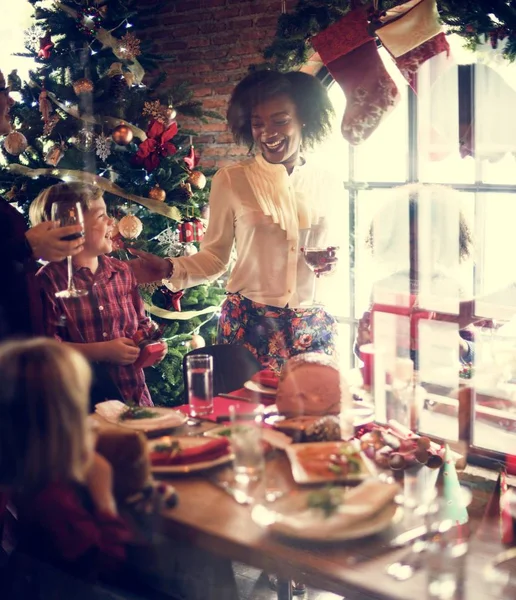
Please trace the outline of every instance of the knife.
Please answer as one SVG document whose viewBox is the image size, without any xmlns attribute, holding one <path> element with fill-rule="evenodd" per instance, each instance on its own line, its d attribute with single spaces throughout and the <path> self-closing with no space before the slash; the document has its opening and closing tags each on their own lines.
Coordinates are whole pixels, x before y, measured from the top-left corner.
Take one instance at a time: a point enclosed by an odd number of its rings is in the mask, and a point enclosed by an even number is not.
<svg viewBox="0 0 516 600">
<path fill-rule="evenodd" d="M 425 525 L 422 525 L 411 529 L 398 535 L 392 539 L 389 543 L 389 548 L 398 548 L 406 546 L 406 545 L 423 537 L 427 534 L 428 530 Z"/>
<path fill-rule="evenodd" d="M 254 503 L 254 499 L 243 490 L 233 486 L 229 481 L 223 480 L 219 480 L 214 478 L 210 480 L 212 483 L 227 493 L 239 504 L 246 505 L 250 505 Z"/>
</svg>

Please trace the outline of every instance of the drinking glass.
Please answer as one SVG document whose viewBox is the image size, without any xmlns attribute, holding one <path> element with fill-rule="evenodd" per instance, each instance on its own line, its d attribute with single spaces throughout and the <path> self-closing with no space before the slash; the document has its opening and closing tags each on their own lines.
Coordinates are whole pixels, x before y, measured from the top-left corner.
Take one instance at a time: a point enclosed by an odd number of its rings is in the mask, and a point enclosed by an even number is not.
<svg viewBox="0 0 516 600">
<path fill-rule="evenodd" d="M 75 225 L 80 225 L 84 228 L 84 222 L 82 209 L 79 202 L 54 202 L 51 207 L 51 217 L 53 221 L 59 223 L 59 227 Z M 56 292 L 55 296 L 61 298 L 72 298 L 81 297 L 87 295 L 89 291 L 76 288 L 73 279 L 73 273 L 72 256 L 67 256 L 68 280 L 68 284 L 67 289 Z M 64 240 L 70 241 L 84 236 L 84 229 L 82 231 L 62 238 Z"/>
<path fill-rule="evenodd" d="M 315 228 L 309 231 L 306 236 L 304 245 L 301 249 L 306 263 L 310 269 L 314 272 L 315 276 L 313 298 L 312 305 L 321 305 L 322 303 L 318 298 L 317 292 L 318 288 L 317 282 L 320 276 L 330 274 L 335 270 L 337 262 L 337 256 L 338 246 L 331 246 L 324 244 L 320 241 L 321 233 Z"/>
<path fill-rule="evenodd" d="M 265 464 L 262 440 L 263 411 L 259 408 L 251 413 L 239 413 L 236 405 L 230 405 L 229 410 L 230 420 L 232 424 L 231 445 L 234 456 L 233 464 L 235 480 L 243 484 L 247 484 L 260 480 L 264 472 Z"/>
<path fill-rule="evenodd" d="M 190 413 L 192 417 L 204 416 L 213 413 L 213 356 L 206 354 L 194 354 L 186 356 L 186 366 L 187 376 L 188 394 Z"/>
</svg>

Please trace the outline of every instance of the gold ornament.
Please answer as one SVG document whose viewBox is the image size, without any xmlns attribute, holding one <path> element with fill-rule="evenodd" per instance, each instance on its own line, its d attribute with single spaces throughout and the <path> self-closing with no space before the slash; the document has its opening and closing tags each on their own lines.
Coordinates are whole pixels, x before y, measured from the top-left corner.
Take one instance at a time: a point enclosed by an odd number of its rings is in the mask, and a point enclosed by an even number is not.
<svg viewBox="0 0 516 600">
<path fill-rule="evenodd" d="M 76 95 L 85 94 L 93 92 L 94 88 L 93 82 L 87 78 L 82 78 L 77 80 L 73 84 L 73 88 Z"/>
<path fill-rule="evenodd" d="M 44 124 L 43 131 L 43 135 L 45 136 L 49 136 L 52 132 L 54 128 L 61 119 L 57 113 L 53 113 L 49 118 L 49 120 Z"/>
<path fill-rule="evenodd" d="M 201 191 L 205 186 L 207 181 L 205 175 L 200 171 L 192 171 L 186 181 Z"/>
<path fill-rule="evenodd" d="M 132 141 L 133 137 L 133 133 L 130 127 L 125 124 L 120 124 L 113 130 L 112 134 L 112 138 L 115 143 L 119 145 L 124 146 L 128 145 Z"/>
<path fill-rule="evenodd" d="M 4 147 L 7 152 L 12 155 L 17 156 L 26 150 L 28 146 L 28 142 L 26 138 L 22 133 L 17 131 L 13 131 L 7 135 L 4 141 Z"/>
<path fill-rule="evenodd" d="M 123 73 L 123 76 L 128 87 L 132 87 L 134 85 L 135 77 L 133 73 L 129 71 Z"/>
<path fill-rule="evenodd" d="M 56 167 L 60 161 L 63 157 L 65 152 L 65 147 L 63 143 L 59 144 L 54 144 L 48 151 L 45 156 L 45 162 L 49 165 Z"/>
<path fill-rule="evenodd" d="M 205 347 L 206 345 L 205 339 L 200 335 L 198 334 L 194 334 L 190 342 L 190 347 L 193 349 Z"/>
<path fill-rule="evenodd" d="M 78 149 L 85 152 L 89 152 L 93 150 L 95 144 L 95 140 L 93 132 L 85 129 L 81 129 L 75 137 L 73 142 Z"/>
<path fill-rule="evenodd" d="M 120 220 L 118 224 L 118 228 L 120 233 L 124 238 L 131 239 L 135 239 L 142 233 L 143 227 L 141 220 L 137 217 L 133 215 L 126 215 Z"/>
<path fill-rule="evenodd" d="M 140 41 L 133 33 L 128 33 L 120 39 L 114 50 L 114 54 L 119 58 L 125 60 L 131 61 L 141 54 L 140 45 Z"/>
<path fill-rule="evenodd" d="M 144 107 L 142 111 L 142 115 L 151 117 L 153 119 L 166 125 L 170 121 L 167 115 L 168 111 L 168 107 L 162 105 L 158 99 L 154 101 L 147 101 L 144 103 Z"/>
<path fill-rule="evenodd" d="M 148 196 L 149 198 L 157 201 L 164 202 L 166 198 L 166 194 L 165 190 L 161 188 L 157 183 L 155 186 L 150 189 Z"/>
</svg>

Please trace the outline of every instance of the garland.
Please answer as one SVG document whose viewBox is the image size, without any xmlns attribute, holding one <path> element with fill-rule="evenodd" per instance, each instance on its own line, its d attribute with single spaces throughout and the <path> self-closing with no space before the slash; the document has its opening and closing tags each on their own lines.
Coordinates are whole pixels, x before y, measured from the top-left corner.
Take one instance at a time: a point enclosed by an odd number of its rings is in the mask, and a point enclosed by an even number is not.
<svg viewBox="0 0 516 600">
<path fill-rule="evenodd" d="M 299 0 L 293 12 L 281 14 L 279 18 L 275 37 L 271 45 L 264 52 L 265 59 L 271 62 L 275 68 L 284 71 L 295 69 L 306 63 L 313 50 L 310 39 L 338 20 L 353 8 L 363 6 L 369 9 L 386 10 L 404 4 L 407 0 L 379 0 L 374 3 L 370 0 Z M 437 0 L 438 11 L 447 33 L 455 33 L 464 38 L 466 47 L 474 52 L 479 45 L 489 40 L 495 49 L 499 40 L 507 40 L 501 53 L 507 60 L 512 61 L 516 58 L 516 0 Z"/>
</svg>

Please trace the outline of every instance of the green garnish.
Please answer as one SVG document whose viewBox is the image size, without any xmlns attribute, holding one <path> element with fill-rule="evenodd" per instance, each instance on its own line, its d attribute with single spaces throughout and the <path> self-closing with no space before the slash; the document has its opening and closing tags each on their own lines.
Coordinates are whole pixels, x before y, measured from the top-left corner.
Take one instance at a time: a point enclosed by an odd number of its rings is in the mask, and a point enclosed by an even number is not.
<svg viewBox="0 0 516 600">
<path fill-rule="evenodd" d="M 343 491 L 341 488 L 333 487 L 330 487 L 309 493 L 307 499 L 307 507 L 312 508 L 319 509 L 323 511 L 325 518 L 327 518 L 337 511 L 337 510 L 343 501 Z"/>
<path fill-rule="evenodd" d="M 132 420 L 150 418 L 157 417 L 158 413 L 149 409 L 140 407 L 130 407 L 122 413 L 118 419 L 122 421 L 127 420 Z"/>
<path fill-rule="evenodd" d="M 162 453 L 167 452 L 174 453 L 180 451 L 180 445 L 178 441 L 174 441 L 172 442 L 167 444 L 167 443 L 158 444 L 154 446 L 153 451 L 156 452 Z"/>
<path fill-rule="evenodd" d="M 231 437 L 231 435 L 235 432 L 242 432 L 249 428 L 245 426 L 233 426 L 235 427 L 230 427 L 219 430 L 217 433 L 218 436 Z"/>
</svg>

